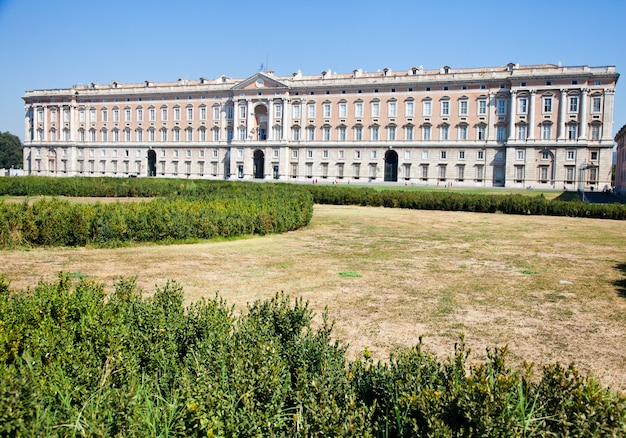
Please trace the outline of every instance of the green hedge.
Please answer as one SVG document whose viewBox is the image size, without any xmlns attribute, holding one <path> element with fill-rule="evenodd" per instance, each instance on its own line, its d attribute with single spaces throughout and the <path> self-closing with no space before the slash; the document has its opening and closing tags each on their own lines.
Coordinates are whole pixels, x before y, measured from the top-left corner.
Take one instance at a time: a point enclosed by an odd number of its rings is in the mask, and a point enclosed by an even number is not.
<svg viewBox="0 0 626 438">
<path fill-rule="evenodd" d="M 622 220 L 626 219 L 626 205 L 616 204 L 595 204 L 573 201 L 546 200 L 544 196 L 511 195 L 467 194 L 439 191 L 376 190 L 371 188 L 359 188 L 330 185 L 307 185 L 306 188 L 312 193 L 315 203 L 322 204 L 345 205 L 380 206 L 395 208 L 496 213 L 562 216 L 613 219 Z"/>
<path fill-rule="evenodd" d="M 50 246 L 116 246 L 132 242 L 161 242 L 258 234 L 278 233 L 293 230 L 307 225 L 312 217 L 313 209 L 312 196 L 305 191 L 288 186 L 250 184 L 244 185 L 221 185 L 211 194 L 172 196 L 148 201 L 125 203 L 75 203 L 58 198 L 42 199 L 34 202 L 12 203 L 0 202 L 0 247 L 10 247 L 31 245 Z"/>
<path fill-rule="evenodd" d="M 440 361 L 424 351 L 421 341 L 415 348 L 399 351 L 386 362 L 374 362 L 366 353 L 356 361 L 347 360 L 344 346 L 332 340 L 332 325 L 325 319 L 313 329 L 311 309 L 300 300 L 293 301 L 283 295 L 254 303 L 240 316 L 219 297 L 184 306 L 182 289 L 172 281 L 145 299 L 132 279 L 122 279 L 108 298 L 101 284 L 85 279 L 76 282 L 64 273 L 56 282 L 42 283 L 27 292 L 10 291 L 9 284 L 0 276 L 0 436 L 264 436 L 445 437 L 475 436 L 496 437 L 541 436 L 624 436 L 626 432 L 626 399 L 578 373 L 575 368 L 551 364 L 534 376 L 531 366 L 519 373 L 506 365 L 506 350 L 494 349 L 483 364 L 468 366 L 468 354 L 462 341 L 448 360 Z"/>
</svg>

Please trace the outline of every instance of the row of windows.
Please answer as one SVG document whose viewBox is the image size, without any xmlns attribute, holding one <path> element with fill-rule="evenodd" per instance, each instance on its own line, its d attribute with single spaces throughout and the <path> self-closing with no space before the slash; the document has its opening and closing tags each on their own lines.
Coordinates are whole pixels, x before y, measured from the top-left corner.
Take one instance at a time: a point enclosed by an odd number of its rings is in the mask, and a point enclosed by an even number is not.
<svg viewBox="0 0 626 438">
<path fill-rule="evenodd" d="M 126 107 L 121 112 L 119 108 L 112 108 L 112 122 L 121 122 L 122 113 L 124 122 L 132 122 L 132 108 Z M 527 114 L 529 109 L 529 98 L 520 96 L 517 100 L 517 114 Z M 439 112 L 442 117 L 451 115 L 451 100 L 443 98 L 440 102 Z M 542 99 L 542 113 L 548 114 L 553 112 L 553 97 L 545 95 Z M 568 96 L 568 109 L 569 113 L 579 113 L 579 96 Z M 459 99 L 458 104 L 458 116 L 469 116 L 469 99 Z M 506 115 L 508 99 L 500 98 L 496 100 L 496 115 Z M 422 102 L 422 116 L 428 117 L 433 115 L 433 100 L 427 99 Z M 602 109 L 602 97 L 591 97 L 591 113 L 600 113 Z M 404 117 L 415 117 L 415 101 L 406 101 L 404 105 Z M 378 100 L 370 103 L 370 117 L 375 118 L 381 116 L 381 104 Z M 398 103 L 390 100 L 387 104 L 387 117 L 398 117 Z M 306 105 L 306 117 L 313 120 L 316 116 L 317 103 L 309 101 Z M 487 99 L 477 99 L 477 115 L 486 115 L 488 106 Z M 348 102 L 339 102 L 338 107 L 338 118 L 348 118 Z M 322 117 L 327 118 L 332 118 L 332 104 L 325 101 L 322 105 Z M 364 102 L 355 102 L 354 107 L 354 117 L 364 117 Z M 294 119 L 301 119 L 303 115 L 300 103 L 292 104 L 292 115 Z M 157 119 L 157 108 L 150 106 L 147 110 L 148 121 L 153 122 Z M 135 111 L 135 121 L 144 122 L 144 107 L 137 107 Z M 185 108 L 186 121 L 194 121 L 194 107 L 190 105 Z M 181 121 L 182 107 L 172 107 L 173 121 Z M 100 113 L 100 122 L 109 122 L 109 112 L 108 108 L 101 108 Z M 160 110 L 160 121 L 167 121 L 170 109 L 164 105 Z M 278 119 L 282 118 L 282 105 L 276 103 L 274 107 L 274 118 Z M 225 107 L 226 119 L 232 121 L 234 114 L 234 107 L 229 105 Z M 97 122 L 97 111 L 94 107 L 88 111 L 89 121 L 93 123 Z M 199 120 L 207 120 L 207 106 L 199 106 Z M 219 120 L 221 111 L 220 106 L 212 106 L 213 120 Z M 79 122 L 86 123 L 87 111 L 82 107 L 79 111 Z M 239 118 L 244 120 L 247 116 L 247 106 L 241 105 L 239 109 Z M 64 122 L 70 122 L 70 109 L 63 109 Z M 38 109 L 38 122 L 43 122 L 44 116 L 43 109 Z M 51 121 L 56 123 L 56 109 L 51 109 L 50 114 Z"/>
<path fill-rule="evenodd" d="M 95 129 L 87 131 L 81 128 L 78 132 L 78 142 L 110 141 L 115 142 L 141 142 L 145 141 L 156 142 L 158 137 L 160 142 L 177 141 L 182 141 L 183 133 L 185 141 L 189 142 L 198 141 L 203 142 L 207 141 L 207 128 L 201 128 L 196 131 L 190 128 L 182 130 L 175 128 L 170 131 L 164 127 L 158 131 L 150 127 L 146 132 L 146 137 L 142 128 L 134 131 L 134 140 L 130 127 L 121 131 L 117 129 L 109 130 L 101 128 L 99 138 Z M 238 140 L 243 141 L 248 139 L 267 140 L 266 130 L 260 129 L 248 131 L 246 127 L 238 127 Z M 462 124 L 455 128 L 457 141 L 469 140 L 470 125 Z M 579 124 L 567 124 L 566 129 L 566 139 L 575 141 L 579 136 Z M 437 128 L 439 141 L 451 140 L 451 126 L 443 125 Z M 434 129 L 431 125 L 422 125 L 421 130 L 421 140 L 426 141 L 435 140 L 433 133 Z M 528 124 L 517 124 L 515 139 L 524 140 L 528 139 Z M 541 129 L 541 140 L 547 140 L 553 139 L 553 124 L 542 124 Z M 601 140 L 602 128 L 601 124 L 590 124 L 590 140 Z M 369 129 L 369 141 L 382 141 L 380 127 L 372 125 Z M 486 140 L 487 126 L 482 124 L 475 127 L 475 140 L 481 141 Z M 403 141 L 415 141 L 415 127 L 411 126 L 403 127 Z M 496 125 L 496 141 L 503 141 L 507 139 L 507 125 Z M 385 129 L 387 142 L 397 140 L 397 127 L 388 125 Z M 351 129 L 354 141 L 364 141 L 364 127 L 356 127 Z M 321 129 L 321 141 L 332 141 L 332 128 L 324 125 Z M 348 141 L 348 128 L 340 125 L 337 129 L 337 141 Z M 307 141 L 316 141 L 317 127 L 310 126 L 305 128 Z M 293 141 L 302 141 L 301 127 L 293 127 L 291 132 Z M 282 139 L 283 130 L 281 126 L 275 126 L 272 131 L 274 139 L 278 140 Z M 217 128 L 211 130 L 212 141 L 220 141 L 220 132 Z M 57 141 L 57 130 L 53 128 L 49 132 L 49 140 Z M 37 129 L 37 141 L 45 141 L 43 129 Z M 63 141 L 70 141 L 70 129 L 63 129 Z M 233 141 L 233 129 L 226 129 L 227 141 Z"/>
</svg>

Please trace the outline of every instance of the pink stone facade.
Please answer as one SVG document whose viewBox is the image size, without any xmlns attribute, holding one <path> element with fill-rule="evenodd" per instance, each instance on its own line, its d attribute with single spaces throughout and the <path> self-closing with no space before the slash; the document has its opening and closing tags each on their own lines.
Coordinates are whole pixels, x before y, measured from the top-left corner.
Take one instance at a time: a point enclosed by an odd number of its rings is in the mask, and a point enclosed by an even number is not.
<svg viewBox="0 0 626 438">
<path fill-rule="evenodd" d="M 64 176 L 123 176 L 296 181 L 347 183 L 379 182 L 435 186 L 600 189 L 610 183 L 613 141 L 612 135 L 614 92 L 619 75 L 613 67 L 539 65 L 523 66 L 512 64 L 503 67 L 425 70 L 421 68 L 393 71 L 338 73 L 326 71 L 316 75 L 279 76 L 268 70 L 240 80 L 228 77 L 160 83 L 148 81 L 137 84 L 94 84 L 63 89 L 26 91 L 24 167 L 28 174 Z"/>
</svg>

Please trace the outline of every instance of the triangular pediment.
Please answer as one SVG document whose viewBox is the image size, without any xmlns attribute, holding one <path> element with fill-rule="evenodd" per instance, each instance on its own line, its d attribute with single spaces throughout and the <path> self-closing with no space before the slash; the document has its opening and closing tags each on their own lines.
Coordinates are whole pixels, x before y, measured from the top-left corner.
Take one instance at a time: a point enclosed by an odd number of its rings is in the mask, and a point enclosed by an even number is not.
<svg viewBox="0 0 626 438">
<path fill-rule="evenodd" d="M 288 88 L 285 84 L 266 74 L 260 72 L 236 84 L 232 88 L 233 90 L 256 89 L 279 89 Z"/>
</svg>

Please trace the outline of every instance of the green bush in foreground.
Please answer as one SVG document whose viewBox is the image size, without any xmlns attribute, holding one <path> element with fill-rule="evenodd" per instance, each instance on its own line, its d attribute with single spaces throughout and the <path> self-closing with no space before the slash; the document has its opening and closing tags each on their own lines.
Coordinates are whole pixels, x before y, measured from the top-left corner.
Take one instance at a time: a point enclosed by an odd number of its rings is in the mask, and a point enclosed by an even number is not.
<svg viewBox="0 0 626 438">
<path fill-rule="evenodd" d="M 108 297 L 101 284 L 86 280 L 75 281 L 62 274 L 56 282 L 40 284 L 27 292 L 11 291 L 5 279 L 0 277 L 0 436 L 368 436 L 375 437 L 444 436 L 623 436 L 626 432 L 626 398 L 602 388 L 593 380 L 578 374 L 573 366 L 550 365 L 534 376 L 530 365 L 521 373 L 506 366 L 506 349 L 495 349 L 484 364 L 468 367 L 468 352 L 461 341 L 448 361 L 440 361 L 423 351 L 421 341 L 415 348 L 400 351 L 385 362 L 375 362 L 367 354 L 355 361 L 347 361 L 344 347 L 331 339 L 332 325 L 324 319 L 313 328 L 311 311 L 305 303 L 277 294 L 273 299 L 256 302 L 239 316 L 218 297 L 183 306 L 183 290 L 173 281 L 157 289 L 152 296 L 143 298 L 133 279 L 121 279 Z"/>
</svg>

